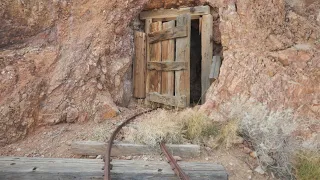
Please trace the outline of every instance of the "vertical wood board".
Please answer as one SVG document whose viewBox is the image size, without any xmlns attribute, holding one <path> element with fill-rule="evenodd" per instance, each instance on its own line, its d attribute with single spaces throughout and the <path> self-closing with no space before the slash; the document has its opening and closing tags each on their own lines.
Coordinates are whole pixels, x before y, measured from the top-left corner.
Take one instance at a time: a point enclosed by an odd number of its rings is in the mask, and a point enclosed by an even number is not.
<svg viewBox="0 0 320 180">
<path fill-rule="evenodd" d="M 133 70 L 134 69 L 134 95 L 135 98 L 145 98 L 146 96 L 146 83 L 145 85 L 146 77 L 146 35 L 145 33 L 136 31 L 134 35 L 135 53 L 134 66 Z"/>
<path fill-rule="evenodd" d="M 152 70 L 148 70 L 147 77 L 147 83 L 146 81 L 147 88 L 147 92 L 156 92 L 160 93 L 161 91 L 161 72 L 159 71 Z M 149 44 L 150 51 L 150 62 L 160 62 L 161 60 L 161 42 L 157 42 L 159 43 Z M 162 29 L 162 22 L 156 22 L 151 24 L 150 31 L 151 32 L 161 31 Z"/>
<path fill-rule="evenodd" d="M 145 32 L 146 34 L 150 33 L 151 24 L 153 20 L 150 18 L 149 18 L 145 20 Z M 150 48 L 149 39 L 147 35 L 146 38 L 147 41 L 146 46 L 146 61 L 149 62 L 150 60 Z M 147 69 L 146 76 L 147 76 L 146 79 L 146 84 L 145 89 L 146 87 L 146 93 L 148 93 L 149 92 L 148 71 Z M 147 105 L 149 105 L 149 103 L 147 99 L 145 101 L 146 106 Z"/>
<path fill-rule="evenodd" d="M 177 17 L 177 26 L 187 26 L 188 28 L 188 36 L 184 38 L 180 38 L 176 39 L 176 61 L 184 61 L 188 63 L 187 68 L 188 66 L 187 70 L 181 71 L 176 71 L 175 74 L 175 95 L 178 96 L 186 96 L 187 98 L 187 105 L 191 104 L 190 103 L 190 47 L 191 27 L 191 18 L 190 14 L 185 14 Z"/>
<path fill-rule="evenodd" d="M 161 93 L 163 94 L 170 95 L 174 95 L 174 72 L 162 72 L 162 78 Z M 171 39 L 171 40 L 162 41 L 162 61 L 173 62 L 175 57 L 175 53 L 174 55 L 175 49 L 175 40 Z M 175 21 L 168 21 L 170 22 L 163 23 L 163 30 L 175 27 Z"/>
<path fill-rule="evenodd" d="M 212 15 L 205 15 L 202 17 L 201 40 L 202 46 L 202 50 L 201 77 L 201 86 L 202 96 L 201 100 L 202 104 L 205 103 L 206 93 L 210 86 L 210 77 L 209 79 L 210 72 L 211 62 L 213 54 L 213 44 L 212 40 L 213 30 L 213 19 Z"/>
</svg>

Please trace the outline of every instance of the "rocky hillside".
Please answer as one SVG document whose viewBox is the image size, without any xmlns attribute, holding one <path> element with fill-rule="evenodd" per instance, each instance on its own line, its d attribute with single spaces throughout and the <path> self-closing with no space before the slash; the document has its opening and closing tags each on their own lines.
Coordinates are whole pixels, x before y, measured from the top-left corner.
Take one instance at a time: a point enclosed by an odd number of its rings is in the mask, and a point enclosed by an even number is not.
<svg viewBox="0 0 320 180">
<path fill-rule="evenodd" d="M 36 127 L 42 125 L 54 124 L 62 122 L 93 121 L 99 122 L 114 116 L 118 113 L 117 106 L 126 106 L 131 96 L 131 69 L 133 49 L 133 21 L 143 9 L 165 8 L 210 4 L 219 15 L 215 17 L 215 35 L 215 41 L 222 44 L 224 58 L 220 78 L 211 87 L 207 97 L 208 101 L 203 107 L 211 112 L 219 112 L 219 104 L 230 101 L 234 96 L 247 96 L 267 105 L 270 109 L 293 109 L 296 115 L 319 120 L 320 114 L 320 11 L 320 2 L 316 0 L 276 0 L 272 1 L 258 0 L 209 0 L 205 1 L 173 0 L 151 1 L 148 5 L 146 0 L 77 0 L 41 0 L 37 1 L 25 0 L 7 0 L 0 3 L 0 145 L 8 144 L 24 137 Z M 213 113 L 217 119 L 224 117 Z M 316 131 L 320 131 L 317 125 Z"/>
</svg>

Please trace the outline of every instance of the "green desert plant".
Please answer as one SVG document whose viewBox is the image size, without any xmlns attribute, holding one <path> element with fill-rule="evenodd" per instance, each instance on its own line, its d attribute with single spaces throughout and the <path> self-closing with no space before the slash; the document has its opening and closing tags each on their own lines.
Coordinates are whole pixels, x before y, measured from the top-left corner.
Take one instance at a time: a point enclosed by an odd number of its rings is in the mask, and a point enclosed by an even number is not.
<svg viewBox="0 0 320 180">
<path fill-rule="evenodd" d="M 304 151 L 306 152 L 300 152 L 296 155 L 295 164 L 296 178 L 299 180 L 319 180 L 320 178 L 320 152 L 308 151 Z"/>
</svg>

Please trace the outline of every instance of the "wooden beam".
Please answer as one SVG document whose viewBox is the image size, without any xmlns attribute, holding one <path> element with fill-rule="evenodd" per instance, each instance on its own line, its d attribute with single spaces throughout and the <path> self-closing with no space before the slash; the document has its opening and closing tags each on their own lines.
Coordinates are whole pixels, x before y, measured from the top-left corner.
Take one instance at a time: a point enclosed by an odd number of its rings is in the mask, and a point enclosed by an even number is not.
<svg viewBox="0 0 320 180">
<path fill-rule="evenodd" d="M 162 72 L 161 92 L 163 94 L 174 96 L 174 72 L 166 72 Z M 170 62 L 174 62 L 175 58 L 175 40 L 171 39 L 171 40 L 162 41 L 162 63 L 167 63 L 164 61 Z M 175 21 L 171 21 L 169 22 L 163 23 L 163 29 L 167 29 L 175 27 Z M 162 68 L 163 70 L 164 71 L 165 69 L 166 68 Z"/>
<path fill-rule="evenodd" d="M 133 94 L 135 98 L 145 98 L 146 96 L 146 83 L 145 85 L 146 79 L 146 35 L 145 33 L 136 31 L 134 35 L 135 53 L 133 68 L 134 89 L 134 93 Z"/>
<path fill-rule="evenodd" d="M 176 62 L 164 61 L 162 62 L 149 62 L 147 63 L 147 67 L 149 70 L 166 71 L 173 71 L 186 70 L 188 66 L 187 62 Z"/>
<path fill-rule="evenodd" d="M 176 9 L 164 9 L 149 11 L 144 11 L 140 13 L 140 19 L 144 20 L 145 19 L 152 18 L 150 19 L 172 18 L 169 20 L 173 20 L 176 18 L 180 15 L 185 14 L 191 14 L 191 16 L 198 16 L 203 15 L 210 14 L 210 7 L 208 6 L 195 6 L 197 7 L 192 7 Z"/>
<path fill-rule="evenodd" d="M 146 88 L 147 86 L 146 93 L 152 92 L 156 92 L 160 93 L 161 91 L 161 72 L 152 70 L 148 70 L 147 73 Z M 159 43 L 150 44 L 149 49 L 150 47 L 150 62 L 160 62 L 161 60 L 161 42 L 157 42 Z M 162 22 L 156 22 L 151 24 L 151 28 L 150 32 L 162 31 Z M 150 40 L 150 38 L 149 37 L 148 40 L 148 44 Z"/>
<path fill-rule="evenodd" d="M 166 40 L 177 38 L 186 37 L 187 35 L 187 27 L 185 26 L 180 26 L 176 27 L 172 27 L 161 31 L 153 32 L 148 34 L 149 38 L 149 43 L 154 43 Z"/>
<path fill-rule="evenodd" d="M 177 26 L 187 26 L 188 28 L 188 36 L 184 38 L 180 38 L 176 40 L 176 61 L 179 62 L 186 62 L 188 65 L 187 69 L 183 71 L 176 71 L 175 74 L 175 96 L 182 97 L 180 96 L 184 96 L 187 98 L 186 101 L 186 106 L 189 106 L 190 102 L 190 47 L 191 27 L 191 18 L 190 14 L 184 14 L 186 15 L 182 15 L 177 18 Z"/>
<path fill-rule="evenodd" d="M 183 108 L 187 107 L 187 98 L 184 96 L 178 96 L 162 95 L 158 93 L 148 93 L 146 97 L 149 101 L 155 102 L 166 105 L 177 107 Z"/>
<path fill-rule="evenodd" d="M 151 20 L 154 22 L 160 21 L 165 22 L 174 20 L 178 19 L 176 17 L 172 17 L 170 18 L 155 18 Z M 197 15 L 192 15 L 191 18 L 192 20 L 196 20 L 201 18 L 203 16 Z"/>
<path fill-rule="evenodd" d="M 100 159 L 72 159 L 40 158 L 0 157 L 0 179 L 44 180 L 61 179 L 65 180 L 82 179 L 90 179 L 103 180 L 103 173 L 104 162 Z M 124 180 L 131 179 L 153 179 L 158 180 L 162 179 L 166 180 L 173 179 L 177 179 L 169 164 L 164 161 L 154 161 L 132 160 L 114 160 L 110 163 L 114 166 L 111 171 L 111 175 L 112 179 Z M 179 165 L 190 178 L 197 180 L 204 179 L 227 180 L 228 176 L 223 166 L 213 163 L 182 162 L 178 162 Z"/>
<path fill-rule="evenodd" d="M 152 155 L 161 154 L 160 149 L 159 147 L 137 144 L 115 143 L 112 148 L 111 155 L 111 156 L 115 157 L 116 156 L 129 156 L 148 155 Z M 82 155 L 103 155 L 106 153 L 106 149 L 107 145 L 106 143 L 91 141 L 80 141 L 76 142 L 71 143 L 71 152 L 75 154 Z M 182 144 L 178 145 L 174 144 L 168 144 L 167 146 L 171 153 L 174 155 L 182 157 L 191 157 L 189 158 L 195 157 L 199 157 L 200 155 L 200 146 L 198 145 L 187 144 L 187 145 Z"/>
<path fill-rule="evenodd" d="M 201 50 L 202 50 L 201 79 L 201 85 L 202 95 L 201 100 L 202 104 L 204 104 L 206 99 L 206 93 L 210 86 L 211 85 L 209 76 L 212 62 L 213 52 L 213 44 L 212 40 L 213 32 L 213 18 L 211 14 L 209 15 L 205 15 L 202 17 L 201 40 L 202 45 Z"/>
</svg>

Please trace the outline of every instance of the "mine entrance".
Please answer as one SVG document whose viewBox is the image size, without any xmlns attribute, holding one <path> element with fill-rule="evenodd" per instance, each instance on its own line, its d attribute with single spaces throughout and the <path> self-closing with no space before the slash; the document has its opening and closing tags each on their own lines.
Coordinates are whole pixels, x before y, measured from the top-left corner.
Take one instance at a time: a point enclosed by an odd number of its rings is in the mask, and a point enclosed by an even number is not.
<svg viewBox="0 0 320 180">
<path fill-rule="evenodd" d="M 149 11 L 145 11 L 140 14 L 140 19 L 145 22 L 145 32 L 135 32 L 135 44 L 134 77 L 134 98 L 146 99 L 146 102 L 152 102 L 165 105 L 177 107 L 186 107 L 192 104 L 197 104 L 205 101 L 205 94 L 210 85 L 209 75 L 212 62 L 213 48 L 212 36 L 213 20 L 209 6 L 198 6 L 198 7 L 174 9 L 169 9 Z"/>
</svg>

